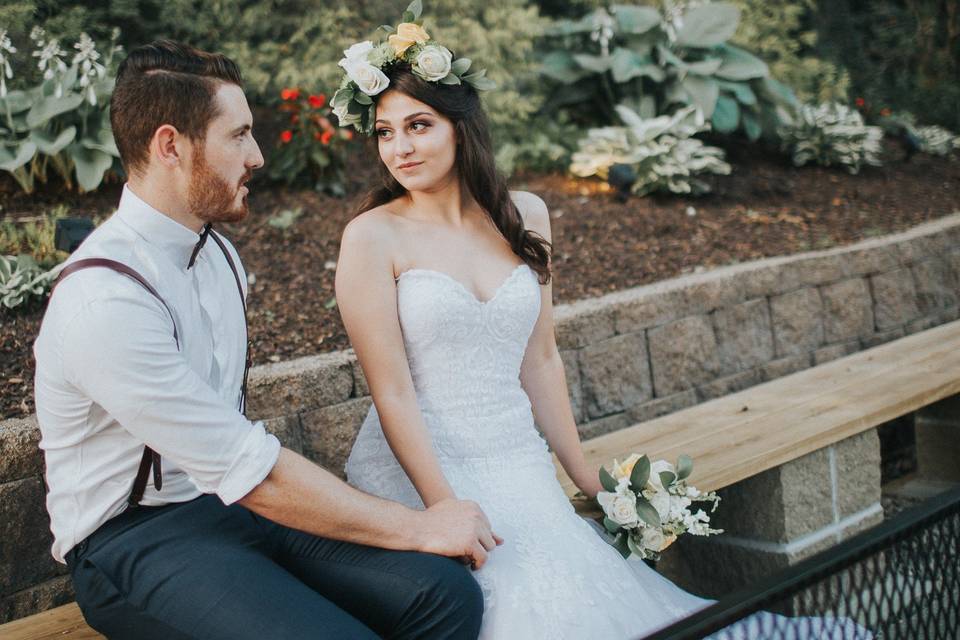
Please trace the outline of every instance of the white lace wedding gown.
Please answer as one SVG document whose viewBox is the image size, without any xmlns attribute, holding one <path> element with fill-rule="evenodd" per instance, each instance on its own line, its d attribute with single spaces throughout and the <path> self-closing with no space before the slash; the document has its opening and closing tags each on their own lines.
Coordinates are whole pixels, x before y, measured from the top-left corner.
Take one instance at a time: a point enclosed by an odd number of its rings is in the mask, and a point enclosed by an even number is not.
<svg viewBox="0 0 960 640">
<path fill-rule="evenodd" d="M 528 397 L 520 385 L 519 374 L 526 345 L 540 310 L 540 289 L 534 271 L 520 264 L 487 302 L 482 302 L 452 277 L 434 270 L 414 269 L 401 274 L 397 281 L 398 311 L 408 360 L 420 407 L 443 472 L 459 498 L 477 501 L 504 542 L 491 553 L 486 564 L 474 574 L 484 593 L 485 610 L 480 637 L 486 639 L 623 639 L 639 637 L 711 603 L 685 592 L 640 561 L 626 561 L 584 520 L 577 515 L 557 481 L 551 455 L 535 426 Z M 376 408 L 372 407 L 361 429 L 346 465 L 347 480 L 358 489 L 417 508 L 424 506 L 384 438 Z M 870 634 L 829 637 L 867 638 Z"/>
</svg>

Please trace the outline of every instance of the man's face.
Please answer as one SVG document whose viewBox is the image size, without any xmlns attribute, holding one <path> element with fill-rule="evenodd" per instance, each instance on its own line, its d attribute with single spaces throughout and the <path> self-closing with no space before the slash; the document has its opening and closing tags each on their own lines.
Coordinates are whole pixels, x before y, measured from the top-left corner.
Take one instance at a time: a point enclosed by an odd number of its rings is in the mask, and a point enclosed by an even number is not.
<svg viewBox="0 0 960 640">
<path fill-rule="evenodd" d="M 219 113 L 209 124 L 206 135 L 206 139 L 193 147 L 190 181 L 188 188 L 188 204 L 191 213 L 206 222 L 235 222 L 243 219 L 248 213 L 247 199 L 248 189 L 244 184 L 251 178 L 253 170 L 261 167 L 264 161 L 258 145 L 252 135 L 252 116 L 242 89 L 235 84 L 221 83 L 215 98 Z"/>
</svg>

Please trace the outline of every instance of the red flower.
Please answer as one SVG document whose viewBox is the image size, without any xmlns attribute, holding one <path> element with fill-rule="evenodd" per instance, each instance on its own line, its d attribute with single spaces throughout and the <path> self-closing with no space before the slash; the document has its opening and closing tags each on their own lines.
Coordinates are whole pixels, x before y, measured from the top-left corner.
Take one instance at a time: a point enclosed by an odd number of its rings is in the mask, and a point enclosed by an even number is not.
<svg viewBox="0 0 960 640">
<path fill-rule="evenodd" d="M 308 99 L 310 106 L 317 109 L 322 108 L 326 103 L 326 97 L 323 93 L 318 95 L 310 95 Z"/>
<path fill-rule="evenodd" d="M 320 139 L 321 143 L 325 145 L 329 144 L 333 134 L 333 132 L 329 130 L 322 132 Z"/>
<path fill-rule="evenodd" d="M 298 88 L 286 88 L 281 91 L 281 98 L 286 101 L 299 99 L 300 95 L 300 92 Z"/>
<path fill-rule="evenodd" d="M 299 122 L 299 115 L 295 114 L 294 113 L 291 117 L 291 123 L 294 124 L 295 124 Z"/>
<path fill-rule="evenodd" d="M 322 133 L 320 132 L 315 132 L 314 135 L 315 140 L 316 140 L 320 141 L 322 137 Z"/>
<path fill-rule="evenodd" d="M 348 129 L 343 129 L 345 130 L 342 130 L 343 137 L 347 140 L 351 140 L 353 137 L 353 131 Z"/>
<path fill-rule="evenodd" d="M 857 107 L 861 107 L 861 108 L 865 106 L 865 102 L 864 98 L 858 96 L 855 100 L 855 104 Z"/>
<path fill-rule="evenodd" d="M 290 130 L 284 130 L 280 135 L 281 142 L 285 144 L 290 142 L 293 137 L 293 132 Z"/>
</svg>

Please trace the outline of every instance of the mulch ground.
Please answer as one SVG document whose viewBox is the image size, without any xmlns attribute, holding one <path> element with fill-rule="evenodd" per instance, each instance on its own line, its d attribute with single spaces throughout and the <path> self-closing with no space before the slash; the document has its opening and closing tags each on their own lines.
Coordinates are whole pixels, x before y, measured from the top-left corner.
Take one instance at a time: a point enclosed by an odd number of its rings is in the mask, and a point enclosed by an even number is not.
<svg viewBox="0 0 960 640">
<path fill-rule="evenodd" d="M 889 145 L 884 167 L 867 167 L 856 177 L 836 169 L 812 167 L 795 168 L 782 155 L 760 151 L 755 146 L 727 147 L 734 174 L 712 180 L 714 193 L 702 198 L 667 196 L 621 199 L 598 181 L 575 179 L 562 175 L 516 176 L 511 186 L 540 194 L 551 209 L 555 249 L 554 299 L 560 304 L 716 266 L 852 243 L 868 237 L 896 232 L 960 209 L 960 159 L 917 156 L 904 163 L 897 145 Z M 257 364 L 346 348 L 349 344 L 333 301 L 334 269 L 341 229 L 351 217 L 360 186 L 375 179 L 368 163 L 358 157 L 348 171 L 353 186 L 345 199 L 332 198 L 304 188 L 286 188 L 253 183 L 250 218 L 225 230 L 238 248 L 253 282 L 249 301 L 251 330 Z M 32 345 L 42 317 L 42 304 L 0 318 L 0 419 L 32 413 Z M 14 219 L 33 216 L 54 203 L 67 202 L 74 216 L 110 213 L 121 189 L 116 183 L 86 197 L 64 192 L 23 197 L 9 181 L 0 183 L 0 213 Z M 268 222 L 287 209 L 303 211 L 286 230 Z"/>
</svg>

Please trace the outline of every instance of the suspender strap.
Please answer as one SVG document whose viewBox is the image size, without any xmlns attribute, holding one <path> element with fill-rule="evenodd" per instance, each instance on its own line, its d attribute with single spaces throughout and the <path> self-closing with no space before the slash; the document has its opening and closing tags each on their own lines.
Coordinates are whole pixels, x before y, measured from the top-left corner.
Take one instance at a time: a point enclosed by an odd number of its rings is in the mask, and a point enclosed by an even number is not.
<svg viewBox="0 0 960 640">
<path fill-rule="evenodd" d="M 247 311 L 243 289 L 239 272 L 231 255 L 225 244 L 218 234 L 212 231 L 208 225 L 206 228 L 210 237 L 212 237 L 220 248 L 234 276 L 244 314 L 245 328 L 247 335 L 245 366 L 242 381 L 239 410 L 246 416 L 247 383 L 249 371 L 252 364 L 252 345 L 249 339 L 249 330 L 246 313 Z"/>
</svg>

